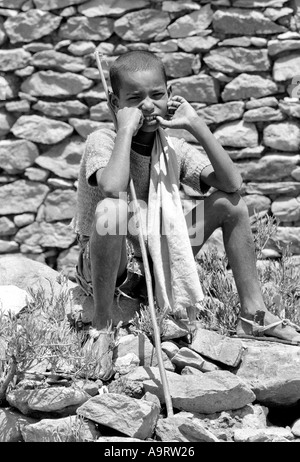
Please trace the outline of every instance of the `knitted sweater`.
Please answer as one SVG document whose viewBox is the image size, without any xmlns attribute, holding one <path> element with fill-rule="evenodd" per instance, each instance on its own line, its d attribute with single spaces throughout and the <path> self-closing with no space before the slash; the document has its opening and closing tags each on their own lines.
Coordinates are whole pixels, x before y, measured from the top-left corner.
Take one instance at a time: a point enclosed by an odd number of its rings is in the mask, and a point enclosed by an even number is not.
<svg viewBox="0 0 300 462">
<path fill-rule="evenodd" d="M 94 132 L 88 136 L 84 153 L 81 160 L 79 172 L 76 212 L 71 224 L 75 232 L 81 235 L 90 236 L 92 229 L 92 225 L 97 204 L 104 198 L 96 181 L 96 174 L 97 170 L 104 168 L 107 164 L 113 149 L 116 133 L 108 129 L 101 129 Z M 201 171 L 210 164 L 208 157 L 182 139 L 171 137 L 172 143 L 177 156 L 179 177 L 178 180 L 182 183 L 203 194 L 210 188 L 200 181 Z M 130 158 L 130 174 L 134 184 L 137 198 L 147 204 L 150 175 L 151 157 L 139 154 L 131 149 Z M 137 235 L 131 235 L 128 231 L 127 240 L 131 246 L 133 254 L 137 257 L 141 257 L 141 251 Z M 142 222 L 145 222 L 147 209 L 141 207 Z M 128 187 L 128 197 L 130 198 L 129 185 Z"/>
</svg>

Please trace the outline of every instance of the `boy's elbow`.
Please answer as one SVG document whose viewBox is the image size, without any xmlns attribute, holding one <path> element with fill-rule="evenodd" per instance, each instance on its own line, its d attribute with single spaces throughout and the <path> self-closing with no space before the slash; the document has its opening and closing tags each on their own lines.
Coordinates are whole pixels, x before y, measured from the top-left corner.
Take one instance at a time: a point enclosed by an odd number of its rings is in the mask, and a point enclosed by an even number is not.
<svg viewBox="0 0 300 462">
<path fill-rule="evenodd" d="M 230 181 L 225 182 L 221 182 L 218 187 L 218 189 L 224 191 L 222 192 L 231 193 L 235 193 L 240 191 L 242 187 L 243 183 L 243 179 L 240 177 L 236 178 L 235 178 Z"/>
<path fill-rule="evenodd" d="M 231 183 L 226 185 L 224 191 L 228 193 L 232 193 L 239 192 L 241 190 L 243 183 L 243 182 L 242 178 L 239 179 Z"/>
<path fill-rule="evenodd" d="M 102 195 L 106 198 L 110 198 L 115 199 L 120 198 L 120 194 L 124 193 L 125 192 L 126 194 L 126 189 L 123 188 L 118 185 L 111 184 L 107 184 L 102 182 L 99 182 L 98 185 Z"/>
<path fill-rule="evenodd" d="M 97 185 L 100 190 L 101 194 L 106 198 L 115 198 L 118 193 L 111 182 L 107 182 L 103 176 L 103 175 L 98 174 L 100 175 L 97 175 Z"/>
<path fill-rule="evenodd" d="M 236 169 L 234 173 L 231 178 L 231 179 L 228 183 L 228 188 L 229 190 L 227 192 L 235 193 L 241 190 L 243 184 L 243 180 L 242 176 L 238 170 Z"/>
<path fill-rule="evenodd" d="M 100 185 L 99 183 L 99 188 L 102 194 L 105 198 L 114 198 L 114 199 L 119 197 L 120 191 L 108 186 Z"/>
<path fill-rule="evenodd" d="M 127 185 L 124 180 L 118 181 L 113 181 L 111 177 L 107 177 L 103 174 L 99 175 L 97 175 L 97 182 L 98 188 L 99 188 L 102 195 L 106 198 L 111 198 L 115 199 L 120 197 L 120 194 L 125 193 L 127 193 Z"/>
</svg>

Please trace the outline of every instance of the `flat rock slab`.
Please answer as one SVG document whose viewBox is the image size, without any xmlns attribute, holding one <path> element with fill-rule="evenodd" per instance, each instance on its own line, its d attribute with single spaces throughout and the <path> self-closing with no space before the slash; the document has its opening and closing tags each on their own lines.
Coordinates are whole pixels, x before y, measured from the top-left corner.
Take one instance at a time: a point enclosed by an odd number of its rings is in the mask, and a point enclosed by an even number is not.
<svg viewBox="0 0 300 462">
<path fill-rule="evenodd" d="M 230 366 L 235 367 L 240 363 L 244 349 L 242 344 L 243 343 L 237 340 L 233 340 L 228 337 L 221 335 L 216 332 L 207 330 L 197 326 L 196 333 L 189 347 L 198 353 L 210 359 Z"/>
<path fill-rule="evenodd" d="M 140 9 L 144 8 L 150 5 L 148 0 L 136 0 L 133 3 L 132 0 L 107 0 L 104 2 L 97 2 L 91 1 L 87 3 L 84 3 L 86 0 L 75 1 L 70 2 L 70 4 L 79 3 L 83 3 L 82 5 L 78 6 L 78 12 L 88 17 L 115 16 L 120 16 L 126 13 L 131 10 Z M 61 8 L 58 5 L 57 8 Z"/>
<path fill-rule="evenodd" d="M 32 415 L 44 413 L 46 415 L 53 412 L 63 414 L 65 410 L 68 416 L 68 409 L 71 410 L 71 414 L 74 414 L 75 410 L 91 397 L 84 390 L 71 387 L 49 387 L 51 388 L 31 389 L 17 389 L 10 392 L 6 395 L 6 399 L 11 406 L 18 409 L 21 412 L 26 415 Z"/>
<path fill-rule="evenodd" d="M 29 181 L 21 179 L 4 185 L 0 187 L 0 215 L 31 213 L 36 213 L 44 200 L 49 190 L 48 186 L 42 184 L 35 181 Z"/>
<path fill-rule="evenodd" d="M 217 442 L 219 441 L 217 437 L 202 425 L 200 419 L 196 419 L 192 414 L 181 412 L 176 415 L 158 420 L 155 431 L 157 437 L 159 441 L 186 442 Z"/>
<path fill-rule="evenodd" d="M 114 31 L 117 35 L 125 40 L 136 42 L 143 41 L 148 41 L 155 38 L 159 33 L 164 31 L 170 22 L 170 16 L 165 12 L 147 8 L 140 11 L 132 12 L 126 14 L 114 22 Z"/>
<path fill-rule="evenodd" d="M 76 197 L 76 192 L 70 189 L 62 190 L 64 189 L 56 189 L 49 193 L 46 198 L 44 202 L 45 207 L 44 212 L 45 221 L 50 222 L 68 219 L 72 219 L 75 213 L 76 203 L 77 195 Z"/>
<path fill-rule="evenodd" d="M 251 36 L 257 34 L 273 34 L 286 31 L 286 28 L 272 21 L 263 14 L 262 12 L 254 10 L 255 4 L 255 2 L 250 2 L 251 6 L 247 6 L 252 9 L 240 9 L 238 3 L 242 4 L 243 8 L 248 8 L 244 1 L 234 3 L 235 8 L 230 8 L 226 11 L 218 10 L 215 12 L 213 25 L 215 31 L 227 34 L 230 30 L 231 33 L 236 35 Z M 278 2 L 273 2 L 278 7 Z M 261 9 L 264 5 L 260 4 Z"/>
<path fill-rule="evenodd" d="M 39 157 L 39 152 L 37 146 L 33 143 L 29 141 L 25 140 L 2 140 L 0 143 L 0 166 L 9 174 L 18 174 L 34 164 L 35 160 Z"/>
<path fill-rule="evenodd" d="M 262 182 L 264 181 L 268 182 L 279 181 L 283 180 L 290 175 L 292 171 L 296 168 L 299 161 L 299 155 L 286 155 L 272 154 L 272 153 L 265 156 L 258 160 L 246 162 L 241 164 L 241 173 L 244 179 L 248 181 Z"/>
<path fill-rule="evenodd" d="M 218 82 L 209 75 L 202 74 L 198 74 L 192 76 L 180 78 L 181 79 L 174 79 L 170 81 L 174 92 L 175 93 L 185 98 L 189 101 L 197 102 L 206 103 L 210 104 L 218 102 L 219 91 L 219 87 Z"/>
<path fill-rule="evenodd" d="M 190 412 L 195 412 L 207 414 L 229 410 L 237 409 L 249 404 L 255 400 L 255 395 L 243 380 L 241 380 L 233 374 L 227 371 L 217 371 L 204 373 L 201 377 L 190 375 L 180 375 L 174 372 L 166 371 L 167 379 L 172 403 L 174 408 Z M 126 375 L 129 380 L 143 382 L 144 389 L 157 396 L 163 404 L 165 401 L 164 391 L 161 382 L 159 369 L 155 367 L 138 367 L 135 371 Z"/>
<path fill-rule="evenodd" d="M 50 70 L 36 72 L 28 77 L 21 85 L 21 89 L 23 92 L 33 96 L 43 97 L 67 98 L 73 95 L 78 95 L 78 93 L 88 89 L 93 85 L 92 80 L 86 78 L 82 75 L 70 72 L 59 72 L 48 69 Z"/>
<path fill-rule="evenodd" d="M 37 165 L 52 172 L 59 177 L 73 180 L 78 178 L 79 166 L 84 150 L 84 144 L 80 138 L 76 136 L 74 136 L 52 147 L 41 155 L 37 157 L 35 161 Z"/>
<path fill-rule="evenodd" d="M 14 48 L 16 49 L 4 50 L 0 50 L 0 71 L 10 71 L 25 67 L 29 62 L 31 55 L 28 51 L 26 51 L 22 48 Z"/>
<path fill-rule="evenodd" d="M 214 131 L 214 135 L 223 146 L 227 146 L 235 148 L 253 148 L 258 146 L 258 133 L 255 124 L 247 122 L 243 120 L 233 121 L 227 122 L 221 125 Z"/>
<path fill-rule="evenodd" d="M 270 63 L 267 50 L 265 49 L 254 50 L 241 47 L 218 47 L 220 48 L 213 49 L 204 56 L 203 60 L 207 66 L 213 70 L 222 72 L 228 74 L 233 74 L 245 72 L 254 72 L 267 71 L 270 67 Z"/>
<path fill-rule="evenodd" d="M 276 442 L 293 440 L 294 436 L 291 431 L 287 428 L 278 427 L 270 427 L 262 429 L 237 429 L 234 434 L 234 442 Z"/>
<path fill-rule="evenodd" d="M 48 145 L 58 143 L 72 134 L 74 128 L 64 122 L 36 115 L 22 115 L 17 120 L 11 129 L 12 133 L 17 137 L 26 139 L 31 141 Z"/>
<path fill-rule="evenodd" d="M 113 393 L 104 393 L 104 394 L 93 397 L 77 409 L 77 414 L 83 417 L 116 430 L 131 437 L 138 438 L 143 440 L 151 436 L 157 421 L 159 413 L 159 408 L 155 403 L 140 399 L 132 398 L 124 395 Z"/>
<path fill-rule="evenodd" d="M 25 442 L 63 442 L 94 441 L 100 436 L 100 432 L 95 428 L 95 424 L 89 420 L 84 421 L 75 415 L 66 417 L 53 419 L 43 419 L 35 423 L 27 425 L 21 429 L 22 436 Z"/>
<path fill-rule="evenodd" d="M 258 402 L 268 405 L 282 405 L 287 406 L 296 403 L 300 398 L 300 347 L 278 343 L 252 340 L 245 340 L 243 342 L 247 349 L 246 350 L 242 362 L 236 372 L 236 375 L 247 382 L 255 394 Z"/>
<path fill-rule="evenodd" d="M 12 44 L 19 42 L 30 42 L 38 39 L 55 31 L 59 27 L 62 17 L 36 9 L 30 9 L 29 11 L 23 12 L 18 12 L 17 17 L 9 17 L 5 23 L 5 30 Z"/>
<path fill-rule="evenodd" d="M 277 89 L 277 84 L 271 80 L 257 75 L 253 75 L 245 73 L 241 73 L 226 85 L 222 94 L 222 98 L 224 101 L 228 101 L 251 98 L 261 98 L 261 97 L 276 93 Z"/>
<path fill-rule="evenodd" d="M 102 17 L 95 17 L 89 18 L 81 16 L 77 16 L 68 18 L 66 22 L 60 27 L 59 34 L 59 38 L 63 40 L 65 39 L 76 40 L 89 40 L 104 41 L 112 35 L 114 23 L 112 18 Z"/>
</svg>

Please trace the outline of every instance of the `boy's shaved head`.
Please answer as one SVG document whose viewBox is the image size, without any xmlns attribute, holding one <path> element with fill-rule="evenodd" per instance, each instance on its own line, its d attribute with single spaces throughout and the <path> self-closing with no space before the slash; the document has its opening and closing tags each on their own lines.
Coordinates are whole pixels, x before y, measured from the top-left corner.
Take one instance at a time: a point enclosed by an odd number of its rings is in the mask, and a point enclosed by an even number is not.
<svg viewBox="0 0 300 462">
<path fill-rule="evenodd" d="M 148 51 L 140 50 L 132 50 L 134 51 L 129 51 L 119 56 L 113 63 L 110 69 L 110 81 L 113 92 L 115 95 L 119 96 L 119 91 L 122 85 L 122 81 L 123 75 L 127 73 L 140 71 L 158 69 L 161 73 L 164 81 L 167 85 L 167 78 L 164 66 L 161 60 L 154 54 Z"/>
</svg>

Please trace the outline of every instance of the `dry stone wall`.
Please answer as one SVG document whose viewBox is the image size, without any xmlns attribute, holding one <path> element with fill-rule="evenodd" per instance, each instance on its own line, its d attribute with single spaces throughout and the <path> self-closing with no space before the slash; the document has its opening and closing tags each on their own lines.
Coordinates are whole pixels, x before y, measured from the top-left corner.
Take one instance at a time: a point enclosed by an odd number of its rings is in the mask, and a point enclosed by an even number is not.
<svg viewBox="0 0 300 462">
<path fill-rule="evenodd" d="M 300 0 L 178 0 L 174 1 L 162 0 L 0 0 L 0 254 L 21 253 L 59 269 L 70 270 L 71 278 L 78 250 L 75 236 L 69 225 L 75 209 L 78 168 L 87 135 L 102 126 L 112 126 L 94 56 L 96 48 L 105 55 L 108 65 L 119 55 L 127 50 L 140 49 L 150 50 L 162 58 L 174 93 L 183 95 L 203 118 L 240 169 L 244 180 L 243 193 L 250 212 L 267 210 L 280 219 L 278 237 L 283 244 L 290 242 L 295 256 L 300 252 Z M 176 133 L 194 144 L 194 139 L 184 130 Z"/>
</svg>

